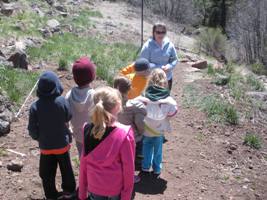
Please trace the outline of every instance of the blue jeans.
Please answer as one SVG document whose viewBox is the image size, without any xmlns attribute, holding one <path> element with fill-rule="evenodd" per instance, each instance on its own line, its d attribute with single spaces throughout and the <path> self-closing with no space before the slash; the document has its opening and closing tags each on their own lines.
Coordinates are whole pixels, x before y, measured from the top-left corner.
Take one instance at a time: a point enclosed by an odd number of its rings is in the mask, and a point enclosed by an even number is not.
<svg viewBox="0 0 267 200">
<path fill-rule="evenodd" d="M 162 152 L 163 140 L 163 136 L 155 137 L 148 137 L 144 136 L 143 141 L 143 156 L 144 156 L 142 164 L 142 169 L 145 171 L 149 170 L 151 166 L 151 164 L 154 172 L 155 173 L 159 173 L 161 172 L 162 164 Z"/>
<path fill-rule="evenodd" d="M 89 196 L 88 200 L 120 200 L 120 196 L 118 195 L 119 196 L 107 197 L 98 195 L 91 193 Z"/>
</svg>

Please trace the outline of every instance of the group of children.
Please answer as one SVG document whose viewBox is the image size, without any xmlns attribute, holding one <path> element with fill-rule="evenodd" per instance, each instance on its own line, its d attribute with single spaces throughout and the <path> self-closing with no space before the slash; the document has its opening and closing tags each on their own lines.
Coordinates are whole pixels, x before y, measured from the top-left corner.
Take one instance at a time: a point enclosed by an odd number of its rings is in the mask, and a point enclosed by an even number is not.
<svg viewBox="0 0 267 200">
<path fill-rule="evenodd" d="M 38 100 L 32 104 L 30 109 L 28 130 L 31 137 L 39 142 L 40 152 L 40 165 L 39 169 L 46 198 L 51 199 L 76 199 L 76 184 L 69 153 L 73 135 L 79 153 L 80 165 L 78 199 L 103 200 L 131 200 L 134 183 L 138 181 L 138 176 L 134 175 L 136 158 L 142 158 L 142 172 L 147 173 L 152 169 L 154 174 L 160 175 L 162 167 L 162 150 L 164 133 L 171 131 L 169 119 L 177 113 L 177 104 L 170 94 L 166 73 L 160 68 L 151 70 L 148 59 L 141 58 L 131 65 L 121 70 L 120 75 L 114 79 L 114 88 L 109 87 L 91 88 L 90 85 L 96 76 L 96 66 L 86 57 L 82 57 L 73 64 L 72 72 L 74 80 L 77 86 L 72 88 L 64 97 L 62 96 L 63 88 L 56 74 L 50 71 L 44 72 L 39 79 L 37 91 Z M 57 192 L 55 179 L 58 164 L 60 169 L 62 178 L 62 192 Z"/>
</svg>

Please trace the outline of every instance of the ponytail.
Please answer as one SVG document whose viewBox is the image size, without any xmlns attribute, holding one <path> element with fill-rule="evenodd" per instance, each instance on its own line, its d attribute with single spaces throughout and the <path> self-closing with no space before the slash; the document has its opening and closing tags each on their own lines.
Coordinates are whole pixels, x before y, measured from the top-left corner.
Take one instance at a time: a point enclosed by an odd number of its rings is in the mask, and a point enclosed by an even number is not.
<svg viewBox="0 0 267 200">
<path fill-rule="evenodd" d="M 92 130 L 92 134 L 94 138 L 100 140 L 103 136 L 105 132 L 107 126 L 113 122 L 114 118 L 112 114 L 110 113 L 112 109 L 116 107 L 116 106 L 119 102 L 121 105 L 121 98 L 118 92 L 115 91 L 118 91 L 114 89 L 109 87 L 104 87 L 106 88 L 101 88 L 97 90 L 94 96 L 94 100 L 95 106 L 92 113 L 92 122 L 94 126 Z"/>
</svg>

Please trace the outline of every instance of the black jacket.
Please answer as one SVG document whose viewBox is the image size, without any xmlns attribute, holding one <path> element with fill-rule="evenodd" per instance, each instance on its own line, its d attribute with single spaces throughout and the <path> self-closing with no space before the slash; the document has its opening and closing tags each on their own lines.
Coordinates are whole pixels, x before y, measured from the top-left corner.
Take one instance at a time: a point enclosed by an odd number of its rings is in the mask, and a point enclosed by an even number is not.
<svg viewBox="0 0 267 200">
<path fill-rule="evenodd" d="M 61 95 L 63 91 L 63 88 L 56 74 L 50 71 L 47 71 L 42 74 L 38 82 L 37 95 L 39 99 L 31 105 L 29 117 L 29 122 L 28 127 L 29 133 L 31 137 L 39 142 L 39 147 L 44 150 L 64 148 L 71 142 L 71 135 L 69 130 L 67 126 L 67 122 L 69 122 L 72 116 L 71 115 L 70 108 L 68 102 Z"/>
</svg>

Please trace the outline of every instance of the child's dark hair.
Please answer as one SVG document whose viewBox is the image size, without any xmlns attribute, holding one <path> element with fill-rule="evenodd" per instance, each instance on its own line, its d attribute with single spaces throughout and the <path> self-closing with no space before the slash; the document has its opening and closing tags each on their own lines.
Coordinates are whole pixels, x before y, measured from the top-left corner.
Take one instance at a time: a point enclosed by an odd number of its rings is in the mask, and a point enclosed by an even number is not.
<svg viewBox="0 0 267 200">
<path fill-rule="evenodd" d="M 131 82 L 127 77 L 123 76 L 118 76 L 116 77 L 115 77 L 113 85 L 114 87 L 115 88 L 119 90 L 121 94 L 125 94 L 130 90 L 131 86 Z"/>
</svg>

